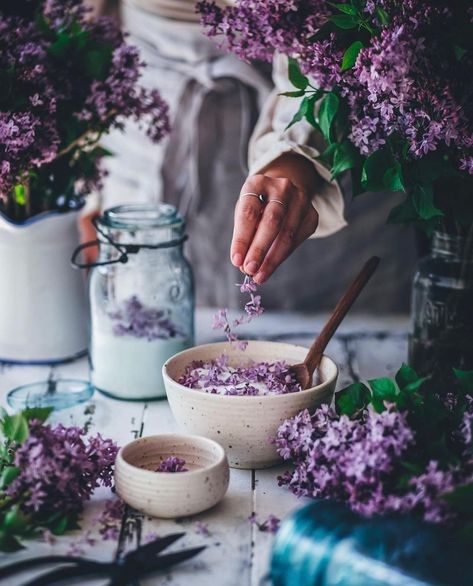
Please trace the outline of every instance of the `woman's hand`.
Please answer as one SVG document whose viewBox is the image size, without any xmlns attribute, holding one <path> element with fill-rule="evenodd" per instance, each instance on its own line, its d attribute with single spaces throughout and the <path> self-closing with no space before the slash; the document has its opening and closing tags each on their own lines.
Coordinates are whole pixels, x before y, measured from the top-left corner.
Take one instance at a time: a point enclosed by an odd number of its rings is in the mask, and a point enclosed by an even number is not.
<svg viewBox="0 0 473 586">
<path fill-rule="evenodd" d="M 278 158 L 259 174 L 250 176 L 242 187 L 241 194 L 249 193 L 262 194 L 267 199 L 264 204 L 255 197 L 241 195 L 236 205 L 233 237 L 231 248 L 231 262 L 253 278 L 260 285 L 269 278 L 276 269 L 295 249 L 301 243 L 315 232 L 318 224 L 318 215 L 312 204 L 310 197 L 316 190 L 320 179 L 311 163 L 300 155 L 288 153 Z"/>
</svg>

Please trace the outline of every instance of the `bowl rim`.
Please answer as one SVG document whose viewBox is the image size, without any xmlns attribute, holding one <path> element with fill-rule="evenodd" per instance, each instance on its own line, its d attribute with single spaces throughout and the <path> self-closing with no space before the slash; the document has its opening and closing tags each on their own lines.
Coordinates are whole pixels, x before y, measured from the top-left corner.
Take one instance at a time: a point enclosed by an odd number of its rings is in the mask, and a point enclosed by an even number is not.
<svg viewBox="0 0 473 586">
<path fill-rule="evenodd" d="M 166 433 L 162 434 L 155 434 L 138 438 L 127 443 L 119 449 L 116 459 L 114 475 L 117 471 L 117 466 L 122 466 L 134 472 L 139 471 L 139 473 L 151 478 L 160 479 L 182 477 L 183 474 L 185 478 L 202 474 L 203 472 L 208 473 L 217 470 L 221 465 L 227 461 L 227 456 L 223 447 L 216 441 L 200 435 L 194 434 L 172 433 Z M 173 472 L 158 472 L 140 467 L 130 463 L 124 456 L 123 452 L 128 448 L 134 444 L 138 444 L 145 440 L 160 440 L 165 438 L 190 442 L 197 440 L 209 444 L 216 448 L 218 453 L 217 460 L 210 465 L 200 468 L 177 473 Z"/>
<path fill-rule="evenodd" d="M 174 360 L 182 355 L 190 353 L 197 348 L 205 348 L 219 346 L 228 346 L 231 342 L 222 341 L 198 345 L 179 352 L 170 357 L 163 365 L 162 369 L 162 373 L 165 384 L 166 395 L 168 392 L 168 386 L 166 383 L 170 382 L 177 386 L 180 391 L 194 391 L 198 393 L 200 397 L 205 397 L 205 400 L 254 400 L 274 401 L 285 400 L 289 397 L 298 396 L 302 393 L 311 393 L 323 390 L 323 389 L 336 381 L 339 374 L 339 369 L 337 364 L 328 354 L 323 354 L 322 358 L 328 359 L 335 369 L 333 375 L 317 385 L 304 390 L 291 393 L 268 395 L 228 395 L 212 394 L 199 391 L 196 389 L 191 389 L 180 383 L 174 379 L 168 374 L 167 369 L 168 365 Z M 241 340 L 250 343 L 283 345 L 287 345 L 308 351 L 310 348 L 288 342 L 257 340 Z"/>
</svg>

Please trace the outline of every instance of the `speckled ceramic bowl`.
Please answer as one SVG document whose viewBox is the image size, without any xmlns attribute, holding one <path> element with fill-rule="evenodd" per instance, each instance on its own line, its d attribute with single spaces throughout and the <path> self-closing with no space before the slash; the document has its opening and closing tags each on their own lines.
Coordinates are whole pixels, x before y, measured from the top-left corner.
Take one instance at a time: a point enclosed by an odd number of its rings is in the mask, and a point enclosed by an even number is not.
<svg viewBox="0 0 473 586">
<path fill-rule="evenodd" d="M 264 396 L 225 396 L 206 393 L 190 389 L 176 382 L 184 372 L 187 365 L 196 360 L 208 361 L 225 353 L 229 356 L 230 364 L 244 364 L 250 361 L 271 361 L 284 360 L 290 364 L 295 364 L 303 361 L 307 353 L 307 348 L 285 343 L 258 341 L 251 341 L 244 352 L 232 347 L 226 342 L 197 346 L 175 355 L 163 365 L 163 374 L 167 395 L 172 412 L 180 427 L 189 432 L 207 437 L 219 442 L 227 453 L 231 467 L 248 469 L 269 467 L 281 461 L 270 439 L 275 437 L 279 425 L 287 418 L 291 417 L 306 408 L 312 411 L 321 404 L 331 401 L 335 388 L 338 372 L 337 366 L 327 355 L 322 358 L 317 377 L 321 381 L 313 387 L 301 392 L 282 395 Z"/>
<path fill-rule="evenodd" d="M 144 437 L 130 443 L 119 450 L 115 466 L 115 481 L 117 492 L 125 502 L 137 510 L 152 516 L 163 518 L 175 518 L 192 515 L 208 509 L 218 503 L 225 495 L 229 482 L 229 467 L 227 458 L 223 449 L 218 443 L 204 437 L 171 434 Z M 161 461 L 170 456 L 175 456 L 185 460 L 188 472 L 155 472 Z"/>
</svg>

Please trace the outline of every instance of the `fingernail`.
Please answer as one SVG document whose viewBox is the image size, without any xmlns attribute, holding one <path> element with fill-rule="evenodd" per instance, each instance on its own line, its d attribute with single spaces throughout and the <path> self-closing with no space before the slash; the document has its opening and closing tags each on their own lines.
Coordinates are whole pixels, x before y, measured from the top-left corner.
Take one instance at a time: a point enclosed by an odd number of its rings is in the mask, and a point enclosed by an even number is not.
<svg viewBox="0 0 473 586">
<path fill-rule="evenodd" d="M 257 284 L 261 285 L 265 282 L 267 277 L 265 273 L 263 272 L 258 272 L 253 278 L 253 279 Z"/>
<path fill-rule="evenodd" d="M 243 255 L 239 253 L 235 253 L 232 257 L 232 262 L 234 265 L 235 266 L 240 267 L 243 263 Z"/>
<path fill-rule="evenodd" d="M 246 272 L 252 275 L 255 274 L 259 267 L 259 264 L 255 261 L 250 261 L 245 267 Z"/>
</svg>

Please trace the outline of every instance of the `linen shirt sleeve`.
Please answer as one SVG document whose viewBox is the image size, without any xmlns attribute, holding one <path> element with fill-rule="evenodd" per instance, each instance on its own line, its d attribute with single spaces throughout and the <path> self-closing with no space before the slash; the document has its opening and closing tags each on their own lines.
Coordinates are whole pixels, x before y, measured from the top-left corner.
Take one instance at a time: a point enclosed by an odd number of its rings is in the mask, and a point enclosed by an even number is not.
<svg viewBox="0 0 473 586">
<path fill-rule="evenodd" d="M 324 148 L 323 139 L 305 120 L 298 122 L 289 129 L 285 130 L 298 107 L 297 99 L 278 95 L 282 92 L 295 90 L 289 81 L 287 73 L 288 62 L 286 57 L 282 55 L 275 56 L 273 77 L 275 84 L 275 88 L 269 97 L 262 111 L 249 144 L 249 171 L 250 175 L 259 173 L 269 164 L 283 154 L 289 152 L 301 155 L 312 163 L 322 180 L 317 192 L 312 195 L 312 202 L 319 215 L 319 225 L 313 237 L 323 237 L 328 236 L 347 226 L 344 216 L 344 200 L 340 187 L 336 181 L 331 181 L 330 171 L 315 159 Z"/>
</svg>

